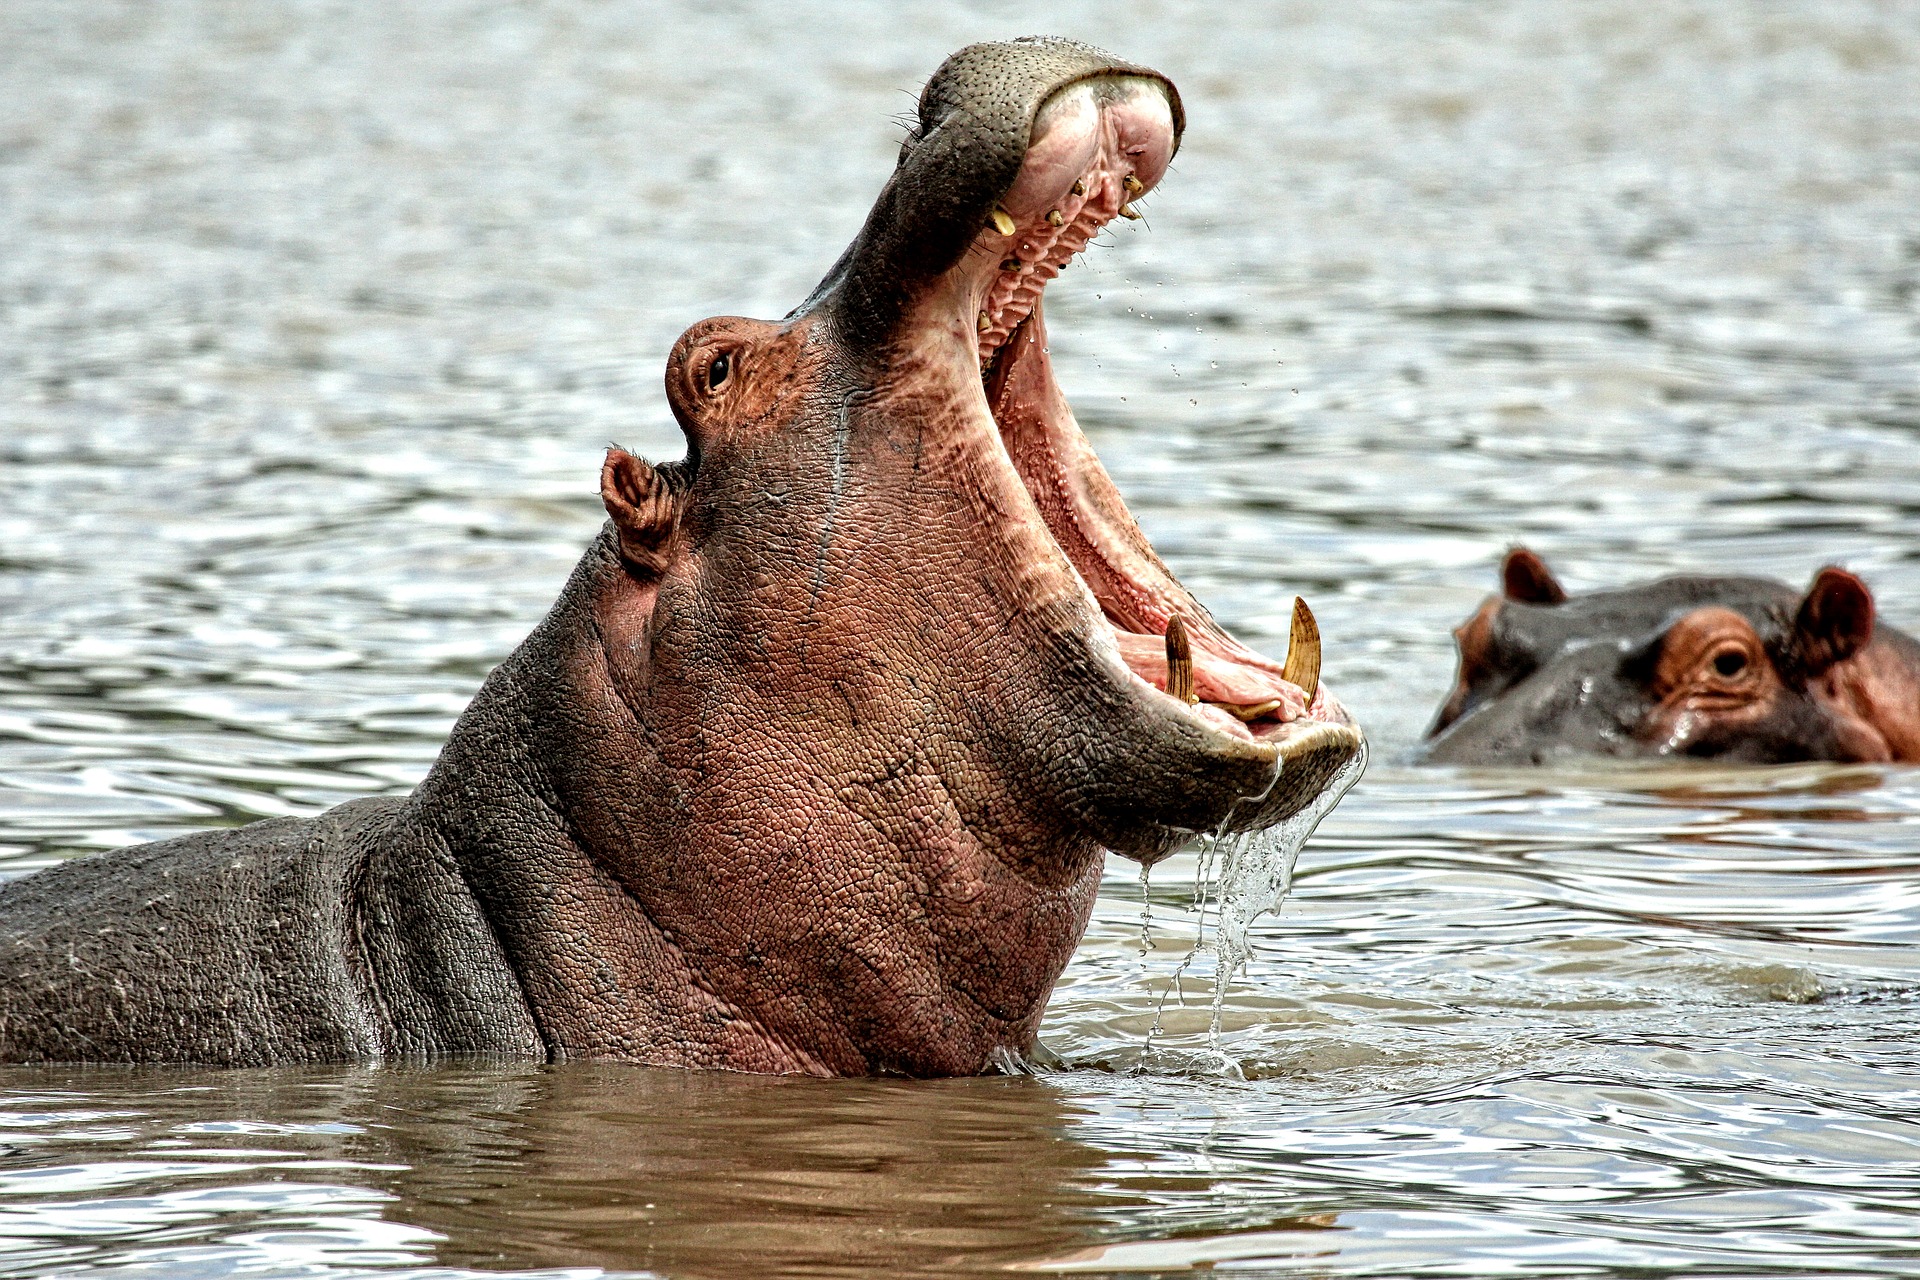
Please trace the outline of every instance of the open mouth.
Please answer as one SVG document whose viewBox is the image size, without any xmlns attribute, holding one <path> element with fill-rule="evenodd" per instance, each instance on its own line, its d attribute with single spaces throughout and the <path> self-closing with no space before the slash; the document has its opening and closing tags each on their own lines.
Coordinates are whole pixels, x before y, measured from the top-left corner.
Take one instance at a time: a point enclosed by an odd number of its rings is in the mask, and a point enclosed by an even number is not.
<svg viewBox="0 0 1920 1280">
<path fill-rule="evenodd" d="M 1138 217 L 1132 203 L 1156 186 L 1171 160 L 1176 137 L 1171 106 L 1162 85 L 1147 77 L 1111 75 L 1078 82 L 1054 94 L 1037 115 L 1020 175 L 979 234 L 960 270 L 969 273 L 979 360 L 986 400 L 1010 457 L 1050 533 L 1100 607 L 1121 658 L 1136 678 L 1177 700 L 1219 732 L 1290 747 L 1324 729 L 1354 734 L 1345 711 L 1319 685 L 1319 637 L 1310 613 L 1297 601 L 1288 661 L 1279 664 L 1242 645 L 1221 628 L 1157 557 L 1086 441 L 1052 375 L 1040 298 L 1045 287 L 1115 217 Z"/>
</svg>

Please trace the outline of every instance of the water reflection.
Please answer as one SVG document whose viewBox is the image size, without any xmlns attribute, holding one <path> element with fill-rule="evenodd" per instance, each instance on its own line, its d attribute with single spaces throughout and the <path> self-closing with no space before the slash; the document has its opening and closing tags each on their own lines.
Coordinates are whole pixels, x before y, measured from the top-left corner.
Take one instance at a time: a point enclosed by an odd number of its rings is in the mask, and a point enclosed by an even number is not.
<svg viewBox="0 0 1920 1280">
<path fill-rule="evenodd" d="M 726 1278 L 799 1273 L 931 1275 L 979 1272 L 1086 1238 L 1102 1154 L 1067 1135 L 1074 1107 L 1045 1083 L 1028 1080 L 951 1082 L 925 1088 L 903 1082 L 806 1083 L 709 1076 L 561 1070 L 545 1074 L 503 1120 L 498 1146 L 463 1172 L 420 1169 L 398 1188 L 411 1218 L 450 1237 L 445 1261 L 480 1266 L 598 1265 L 656 1269 L 674 1275 Z"/>
<path fill-rule="evenodd" d="M 1132 1202 L 1102 1183 L 1107 1155 L 1071 1134 L 1084 1109 L 1041 1080 L 1011 1078 L 937 1083 L 801 1081 L 621 1068 L 478 1065 L 465 1068 L 323 1071 L 6 1073 L 0 1112 L 14 1141 L 0 1167 L 0 1193 L 15 1201 L 7 1232 L 15 1268 L 113 1258 L 120 1238 L 146 1238 L 151 1258 L 187 1265 L 438 1263 L 487 1270 L 589 1267 L 744 1280 L 773 1274 L 942 1276 L 993 1273 L 1006 1263 L 1067 1251 L 1092 1239 L 1097 1214 Z M 85 1248 L 83 1221 L 99 1224 Z"/>
</svg>

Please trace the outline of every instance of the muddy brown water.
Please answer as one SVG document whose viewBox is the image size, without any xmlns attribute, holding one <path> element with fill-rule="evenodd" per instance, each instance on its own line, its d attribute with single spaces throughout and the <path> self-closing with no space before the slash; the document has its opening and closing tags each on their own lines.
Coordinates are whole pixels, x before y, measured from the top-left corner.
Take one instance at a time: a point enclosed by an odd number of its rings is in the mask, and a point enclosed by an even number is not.
<svg viewBox="0 0 1920 1280">
<path fill-rule="evenodd" d="M 1568 0 L 1219 6 L 771 5 L 244 3 L 14 0 L 0 8 L 0 860 L 11 875 L 75 854 L 410 786 L 479 679 L 537 619 L 599 519 L 592 477 L 609 439 L 662 458 L 680 449 L 658 385 L 671 339 L 706 314 L 784 312 L 848 241 L 882 179 L 919 80 L 961 42 L 1049 27 L 1162 66 L 1183 86 L 1192 128 L 1165 187 L 1049 291 L 1056 364 L 1096 445 L 1158 547 L 1231 627 L 1279 652 L 1294 592 L 1312 601 L 1327 639 L 1326 676 L 1373 733 L 1375 766 L 1302 854 L 1293 898 L 1260 924 L 1214 1051 L 1208 959 L 1192 963 L 1194 858 L 1182 855 L 1141 884 L 1117 863 L 1045 1032 L 1068 1068 L 1036 1077 L 929 1083 L 761 1080 L 579 1065 L 231 1072 L 17 1069 L 0 1072 L 0 1273 L 312 1276 L 644 1273 L 663 1276 L 1082 1274 L 1867 1276 L 1920 1271 L 1920 775 L 1878 767 L 1475 776 L 1405 763 L 1452 670 L 1448 631 L 1487 590 L 1501 549 L 1524 538 L 1578 587 L 1703 566 L 1805 578 L 1829 560 L 1864 573 L 1890 619 L 1920 621 L 1920 13 L 1898 3 Z"/>
</svg>

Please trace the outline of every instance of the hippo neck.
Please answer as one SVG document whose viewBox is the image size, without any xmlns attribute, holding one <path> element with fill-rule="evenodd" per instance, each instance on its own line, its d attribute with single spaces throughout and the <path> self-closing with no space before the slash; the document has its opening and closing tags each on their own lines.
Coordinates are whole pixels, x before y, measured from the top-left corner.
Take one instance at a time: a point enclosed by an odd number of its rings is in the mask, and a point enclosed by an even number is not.
<svg viewBox="0 0 1920 1280">
<path fill-rule="evenodd" d="M 591 624 L 580 607 L 583 563 L 547 617 L 489 676 L 457 723 L 435 765 L 412 797 L 413 819 L 448 848 L 515 972 L 547 1050 L 553 1057 L 617 1057 L 673 1065 L 787 1072 L 823 1069 L 740 1019 L 729 1019 L 669 934 L 650 917 L 645 902 L 611 878 L 582 833 L 564 739 L 592 722 L 578 704 L 577 651 Z"/>
<path fill-rule="evenodd" d="M 484 683 L 413 802 L 417 813 L 447 842 L 502 942 L 550 1048 L 558 1056 L 598 1056 L 768 1072 L 953 1074 L 980 1071 L 998 1050 L 1030 1047 L 1049 991 L 1084 928 L 1101 867 L 1100 849 L 1084 838 L 1059 840 L 1041 856 L 968 826 L 934 768 L 894 759 L 862 786 L 842 787 L 829 806 L 809 792 L 824 776 L 807 741 L 782 741 L 779 726 L 750 741 L 714 722 L 674 725 L 666 695 L 614 673 L 609 648 L 651 644 L 652 638 L 612 632 L 606 606 L 626 581 L 606 536 L 591 548 L 548 617 Z M 790 787 L 796 803 L 766 815 L 737 810 L 739 796 Z"/>
</svg>

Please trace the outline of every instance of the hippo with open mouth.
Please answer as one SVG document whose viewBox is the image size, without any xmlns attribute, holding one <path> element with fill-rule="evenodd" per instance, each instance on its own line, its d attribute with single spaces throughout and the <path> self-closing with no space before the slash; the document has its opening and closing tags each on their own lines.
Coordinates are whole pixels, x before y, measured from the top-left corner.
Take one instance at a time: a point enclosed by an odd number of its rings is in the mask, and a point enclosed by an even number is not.
<svg viewBox="0 0 1920 1280">
<path fill-rule="evenodd" d="M 1302 609 L 1286 665 L 1258 656 L 1225 633 L 1156 557 L 1081 433 L 1050 372 L 1040 293 L 1097 231 L 1160 181 L 1180 140 L 1183 110 L 1167 78 L 1075 42 L 1032 39 L 962 49 L 930 80 L 896 168 L 855 241 L 808 300 L 781 324 L 729 318 L 695 324 L 670 353 L 665 390 L 689 443 L 685 459 L 657 467 L 611 450 L 600 478 L 609 519 L 542 624 L 490 675 L 415 792 L 73 860 L 0 889 L 0 1059 L 259 1063 L 493 1053 L 797 1073 L 973 1074 L 1030 1051 L 1050 991 L 1086 925 L 1107 849 L 1150 863 L 1203 831 L 1266 829 L 1317 801 L 1363 746 L 1359 731 L 1318 680 L 1318 636 Z"/>
<path fill-rule="evenodd" d="M 1865 583 L 1840 568 L 1822 568 L 1803 592 L 1770 578 L 1685 575 L 1570 597 L 1538 554 L 1516 546 L 1502 562 L 1502 589 L 1455 631 L 1459 676 L 1429 731 L 1426 759 L 1438 763 L 1503 766 L 1596 756 L 1646 760 L 1688 759 L 1751 763 L 1920 761 L 1920 642 L 1876 620 L 1874 600 Z"/>
</svg>

